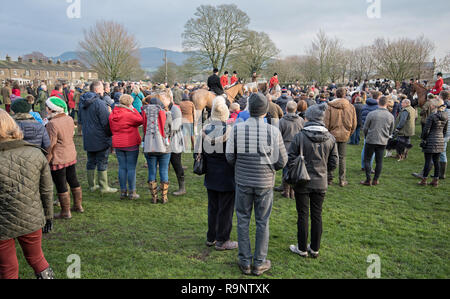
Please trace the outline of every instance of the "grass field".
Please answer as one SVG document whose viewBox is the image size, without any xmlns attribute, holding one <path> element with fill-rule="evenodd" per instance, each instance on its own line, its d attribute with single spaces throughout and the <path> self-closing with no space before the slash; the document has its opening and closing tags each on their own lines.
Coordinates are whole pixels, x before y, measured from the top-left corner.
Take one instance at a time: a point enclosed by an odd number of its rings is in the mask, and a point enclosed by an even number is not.
<svg viewBox="0 0 450 299">
<path fill-rule="evenodd" d="M 296 209 L 294 200 L 284 199 L 276 192 L 270 224 L 269 258 L 274 266 L 263 278 L 367 278 L 368 256 L 375 253 L 381 258 L 381 278 L 450 278 L 449 252 L 450 180 L 442 181 L 439 188 L 417 186 L 418 180 L 411 176 L 412 172 L 420 171 L 423 166 L 423 155 L 418 145 L 420 141 L 416 137 L 413 141 L 414 146 L 407 161 L 398 162 L 390 158 L 385 160 L 380 187 L 361 187 L 358 182 L 365 178 L 360 165 L 361 146 L 348 146 L 347 167 L 348 187 L 344 188 L 334 185 L 329 189 L 323 209 L 323 231 L 321 255 L 318 259 L 303 259 L 289 251 L 289 245 L 296 243 Z M 169 195 L 169 205 L 152 205 L 147 187 L 147 170 L 143 166 L 145 162 L 143 154 L 139 156 L 137 179 L 140 199 L 136 201 L 119 201 L 119 194 L 104 196 L 88 192 L 85 167 L 86 157 L 80 137 L 76 137 L 78 156 L 77 172 L 84 191 L 84 214 L 74 214 L 71 221 L 55 221 L 54 230 L 43 238 L 43 248 L 46 258 L 53 268 L 58 278 L 66 278 L 66 270 L 70 264 L 67 260 L 68 255 L 77 254 L 81 259 L 81 278 L 190 278 L 205 279 L 214 278 L 233 279 L 246 278 L 237 268 L 237 251 L 218 252 L 205 246 L 207 223 L 207 195 L 203 183 L 203 178 L 192 174 L 192 156 L 187 154 L 183 156 L 183 162 L 190 168 L 186 171 L 188 195 L 179 198 Z M 109 176 L 111 185 L 118 188 L 118 164 L 115 155 L 110 155 Z M 26 262 L 18 245 L 18 253 L 21 278 L 34 278 L 33 272 Z M 170 193 L 178 189 L 175 174 L 170 170 Z M 233 223 L 232 239 L 237 240 L 235 215 Z M 253 219 L 250 232 L 253 245 L 255 224 Z M 278 172 L 277 186 L 282 178 Z"/>
</svg>

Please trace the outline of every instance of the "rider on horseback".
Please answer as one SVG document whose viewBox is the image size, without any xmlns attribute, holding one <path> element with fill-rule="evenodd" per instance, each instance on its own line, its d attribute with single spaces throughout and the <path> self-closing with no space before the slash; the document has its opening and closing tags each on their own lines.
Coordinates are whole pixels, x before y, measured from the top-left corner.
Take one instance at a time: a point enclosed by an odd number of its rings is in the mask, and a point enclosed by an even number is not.
<svg viewBox="0 0 450 299">
<path fill-rule="evenodd" d="M 217 95 L 222 95 L 225 93 L 221 83 L 221 81 L 218 75 L 219 71 L 217 68 L 214 68 L 213 73 L 213 75 L 212 75 L 208 78 L 207 83 L 209 90 Z"/>
</svg>

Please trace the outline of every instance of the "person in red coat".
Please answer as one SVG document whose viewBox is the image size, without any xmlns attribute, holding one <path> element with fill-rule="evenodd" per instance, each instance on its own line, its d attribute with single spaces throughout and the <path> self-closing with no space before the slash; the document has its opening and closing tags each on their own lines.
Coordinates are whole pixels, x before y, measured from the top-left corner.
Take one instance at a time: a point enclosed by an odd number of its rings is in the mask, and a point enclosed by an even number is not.
<svg viewBox="0 0 450 299">
<path fill-rule="evenodd" d="M 237 76 L 237 72 L 235 70 L 233 73 L 233 77 L 232 75 L 230 85 L 233 85 L 239 81 L 239 80 Z"/>
<path fill-rule="evenodd" d="M 68 98 L 68 104 L 69 114 L 73 119 L 74 117 L 74 112 L 73 112 L 75 107 L 74 94 L 74 87 L 71 87 L 69 92 L 67 96 Z"/>
<path fill-rule="evenodd" d="M 54 97 L 54 96 L 59 98 L 63 100 L 64 101 L 66 101 L 64 96 L 63 93 L 63 88 L 61 84 L 59 83 L 58 82 L 55 86 L 54 90 L 51 93 L 50 97 Z"/>
<path fill-rule="evenodd" d="M 279 84 L 278 78 L 278 74 L 276 72 L 273 77 L 271 79 L 269 85 L 269 89 L 272 89 Z"/>
<path fill-rule="evenodd" d="M 438 73 L 437 75 L 438 79 L 436 82 L 434 87 L 431 91 L 431 93 L 435 95 L 439 95 L 442 90 L 443 90 L 443 86 L 444 82 L 442 76 L 443 76 L 442 73 Z"/>
<path fill-rule="evenodd" d="M 222 76 L 220 80 L 221 82 L 222 87 L 224 88 L 229 85 L 228 74 L 229 74 L 228 71 L 225 71 L 224 75 Z"/>
<path fill-rule="evenodd" d="M 132 104 L 134 100 L 130 95 L 124 95 L 120 97 L 119 102 L 115 107 L 109 117 L 110 128 L 112 133 L 112 145 L 115 150 L 119 165 L 119 181 L 121 189 L 121 200 L 128 199 L 132 200 L 140 198 L 136 191 L 136 168 L 139 152 L 139 147 L 142 141 L 138 128 L 143 124 L 143 116 L 134 108 Z M 128 185 L 129 189 L 127 189 L 127 181 Z"/>
</svg>

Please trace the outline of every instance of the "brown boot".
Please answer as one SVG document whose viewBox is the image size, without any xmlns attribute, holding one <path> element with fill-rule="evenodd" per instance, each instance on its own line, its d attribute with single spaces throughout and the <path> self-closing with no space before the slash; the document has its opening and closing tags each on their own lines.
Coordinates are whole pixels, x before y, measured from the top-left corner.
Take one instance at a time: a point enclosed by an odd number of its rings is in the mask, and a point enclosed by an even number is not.
<svg viewBox="0 0 450 299">
<path fill-rule="evenodd" d="M 294 200 L 295 200 L 295 191 L 293 187 L 290 187 L 290 198 Z"/>
<path fill-rule="evenodd" d="M 72 189 L 71 190 L 72 194 L 74 203 L 73 204 L 72 211 L 80 213 L 84 213 L 84 210 L 82 206 L 82 191 L 81 187 L 76 188 Z"/>
<path fill-rule="evenodd" d="M 53 219 L 71 219 L 70 202 L 70 196 L 69 192 L 65 192 L 67 193 L 58 194 L 58 198 L 60 202 L 61 208 L 61 212 L 53 217 L 55 218 Z"/>
<path fill-rule="evenodd" d="M 167 204 L 168 202 L 168 196 L 169 182 L 161 182 L 161 184 L 160 188 L 162 197 L 161 198 L 162 204 Z"/>
<path fill-rule="evenodd" d="M 82 126 L 79 122 L 77 125 L 77 134 L 78 136 L 82 136 Z"/>
<path fill-rule="evenodd" d="M 152 181 L 150 182 L 149 183 L 149 187 L 152 198 L 152 202 L 153 204 L 157 204 L 158 202 L 157 181 Z"/>
<path fill-rule="evenodd" d="M 439 178 L 433 178 L 432 182 L 429 184 L 434 187 L 438 187 L 439 183 Z"/>
<path fill-rule="evenodd" d="M 417 184 L 423 186 L 427 186 L 428 185 L 427 180 L 427 178 L 422 178 L 422 180 Z"/>
</svg>

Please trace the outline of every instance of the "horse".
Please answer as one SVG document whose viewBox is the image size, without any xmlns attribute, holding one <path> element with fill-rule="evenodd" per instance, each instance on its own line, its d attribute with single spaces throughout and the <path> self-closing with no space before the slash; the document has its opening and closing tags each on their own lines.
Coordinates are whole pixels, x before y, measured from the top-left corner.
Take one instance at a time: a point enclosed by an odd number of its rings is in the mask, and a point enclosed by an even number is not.
<svg viewBox="0 0 450 299">
<path fill-rule="evenodd" d="M 427 100 L 428 89 L 424 86 L 419 83 L 415 82 L 414 84 L 413 82 L 412 88 L 411 90 L 413 94 L 417 93 L 419 99 L 418 103 L 419 107 L 422 107 L 425 103 Z"/>
<path fill-rule="evenodd" d="M 202 111 L 206 108 L 211 109 L 214 100 L 216 96 L 215 94 L 205 89 L 200 89 L 192 92 L 192 99 L 194 104 L 197 111 Z M 227 89 L 225 91 L 228 100 L 232 103 L 234 102 L 237 95 L 243 96 L 244 92 L 244 84 L 238 83 Z"/>
<path fill-rule="evenodd" d="M 269 88 L 268 89 L 269 84 L 266 82 L 258 83 L 256 82 L 253 82 L 245 84 L 244 89 L 248 91 L 252 92 L 256 89 L 259 91 L 257 92 L 265 93 L 267 92 Z"/>
</svg>

